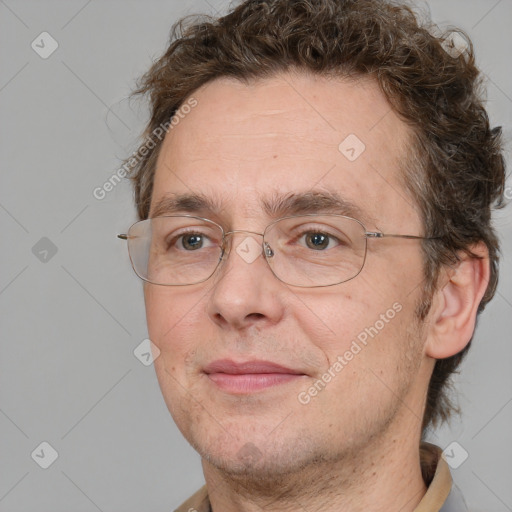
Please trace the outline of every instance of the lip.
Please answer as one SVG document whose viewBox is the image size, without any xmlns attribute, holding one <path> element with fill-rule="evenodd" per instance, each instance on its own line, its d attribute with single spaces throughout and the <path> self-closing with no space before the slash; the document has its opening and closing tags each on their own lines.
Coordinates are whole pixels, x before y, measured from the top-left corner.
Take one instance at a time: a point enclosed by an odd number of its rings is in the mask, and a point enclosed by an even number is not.
<svg viewBox="0 0 512 512">
<path fill-rule="evenodd" d="M 245 394 L 284 384 L 297 379 L 305 375 L 302 371 L 289 368 L 270 361 L 258 360 L 253 360 L 242 362 L 235 362 L 229 359 L 221 359 L 213 362 L 206 366 L 203 371 L 214 384 L 224 391 L 236 394 Z"/>
<path fill-rule="evenodd" d="M 303 373 L 302 371 L 291 369 L 272 362 L 261 360 L 253 360 L 237 363 L 229 359 L 223 359 L 221 360 L 217 360 L 211 363 L 204 368 L 204 372 L 208 374 L 217 373 L 222 373 L 235 375 L 248 374 L 267 374 L 271 373 L 288 374 L 293 374 L 298 375 Z"/>
</svg>

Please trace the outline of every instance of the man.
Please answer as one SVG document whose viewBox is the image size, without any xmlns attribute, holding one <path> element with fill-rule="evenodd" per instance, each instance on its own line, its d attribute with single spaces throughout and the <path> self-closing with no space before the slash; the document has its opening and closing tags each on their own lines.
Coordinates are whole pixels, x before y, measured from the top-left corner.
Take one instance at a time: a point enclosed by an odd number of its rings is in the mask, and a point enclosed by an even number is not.
<svg viewBox="0 0 512 512">
<path fill-rule="evenodd" d="M 137 92 L 149 94 L 152 110 L 144 144 L 131 162 L 139 219 L 126 236 L 134 270 L 143 279 L 149 335 L 157 354 L 154 363 L 164 399 L 180 431 L 202 457 L 206 486 L 177 510 L 222 512 L 266 510 L 379 511 L 460 511 L 466 508 L 452 486 L 449 469 L 435 446 L 422 442 L 428 428 L 447 418 L 452 410 L 444 387 L 469 347 L 478 314 L 492 297 L 497 283 L 497 240 L 490 224 L 491 208 L 502 205 L 504 170 L 499 129 L 491 130 L 477 90 L 478 76 L 471 45 L 460 49 L 461 34 L 431 35 L 408 8 L 379 0 L 245 1 L 225 17 L 182 24 L 164 55 L 147 71 Z"/>
</svg>

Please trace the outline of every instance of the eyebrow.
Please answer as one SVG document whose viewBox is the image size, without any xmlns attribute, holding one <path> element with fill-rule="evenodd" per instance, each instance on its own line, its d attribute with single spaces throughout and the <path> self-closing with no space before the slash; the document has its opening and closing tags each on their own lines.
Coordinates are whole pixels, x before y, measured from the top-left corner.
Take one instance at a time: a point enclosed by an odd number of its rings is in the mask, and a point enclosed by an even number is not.
<svg viewBox="0 0 512 512">
<path fill-rule="evenodd" d="M 155 217 L 180 213 L 219 213 L 222 208 L 221 202 L 216 198 L 212 198 L 199 194 L 173 194 L 171 195 L 167 195 L 158 200 L 155 205 L 150 217 Z"/>
<path fill-rule="evenodd" d="M 301 193 L 292 193 L 282 194 L 275 192 L 268 197 L 264 197 L 260 201 L 263 210 L 268 217 L 275 219 L 286 216 L 319 213 L 327 213 L 343 215 L 355 218 L 363 222 L 373 222 L 372 218 L 356 204 L 344 198 L 336 192 L 320 190 L 316 191 L 312 190 Z M 155 217 L 183 213 L 207 215 L 212 214 L 219 215 L 225 207 L 220 197 L 209 197 L 199 193 L 178 194 L 166 195 L 157 201 L 150 217 Z"/>
<path fill-rule="evenodd" d="M 312 190 L 304 193 L 291 193 L 284 195 L 276 193 L 272 197 L 262 199 L 262 207 L 269 217 L 277 218 L 288 215 L 295 215 L 315 213 L 330 213 L 343 215 L 355 218 L 361 220 L 368 220 L 368 215 L 357 205 L 333 191 L 316 191 Z"/>
</svg>

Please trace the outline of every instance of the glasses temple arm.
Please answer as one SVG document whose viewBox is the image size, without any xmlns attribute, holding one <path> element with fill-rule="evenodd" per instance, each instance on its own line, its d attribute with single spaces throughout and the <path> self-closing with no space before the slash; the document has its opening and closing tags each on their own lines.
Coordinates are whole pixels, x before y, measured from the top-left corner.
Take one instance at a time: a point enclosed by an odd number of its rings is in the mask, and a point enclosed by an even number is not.
<svg viewBox="0 0 512 512">
<path fill-rule="evenodd" d="M 413 239 L 430 240 L 439 239 L 442 237 L 427 237 L 412 235 L 394 234 L 390 234 L 379 232 L 366 232 L 365 235 L 366 238 L 396 238 Z"/>
</svg>

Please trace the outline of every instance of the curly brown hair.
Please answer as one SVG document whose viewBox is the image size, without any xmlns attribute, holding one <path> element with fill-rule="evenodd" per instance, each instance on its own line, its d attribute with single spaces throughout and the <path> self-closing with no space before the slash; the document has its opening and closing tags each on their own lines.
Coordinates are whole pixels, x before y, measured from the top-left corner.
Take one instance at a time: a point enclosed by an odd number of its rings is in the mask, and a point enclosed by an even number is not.
<svg viewBox="0 0 512 512">
<path fill-rule="evenodd" d="M 502 152 L 501 128 L 491 129 L 482 98 L 481 75 L 476 66 L 472 43 L 462 31 L 451 29 L 436 35 L 429 20 L 421 20 L 408 5 L 382 0 L 245 0 L 223 17 L 187 16 L 172 27 L 169 47 L 140 80 L 133 95 L 147 95 L 150 101 L 151 117 L 144 133 L 145 138 L 173 117 L 193 92 L 206 83 L 223 76 L 234 77 L 242 82 L 269 77 L 292 68 L 308 72 L 334 76 L 369 76 L 375 79 L 394 110 L 411 128 L 414 142 L 402 166 L 403 184 L 418 204 L 427 237 L 442 234 L 441 240 L 423 242 L 425 277 L 424 295 L 417 307 L 417 317 L 424 321 L 429 311 L 440 268 L 458 261 L 463 252 L 475 257 L 470 250 L 471 245 L 483 240 L 489 250 L 491 275 L 486 292 L 479 306 L 479 314 L 494 295 L 498 279 L 498 240 L 491 224 L 491 211 L 504 205 L 505 167 Z M 469 345 L 457 355 L 436 362 L 429 386 L 422 431 L 447 419 L 455 409 L 449 394 L 450 378 L 469 349 Z M 153 149 L 140 158 L 130 159 L 129 165 L 139 219 L 146 219 L 149 213 L 156 162 L 163 140 L 159 140 Z M 456 33 L 468 46 L 459 54 L 448 46 Z"/>
</svg>

